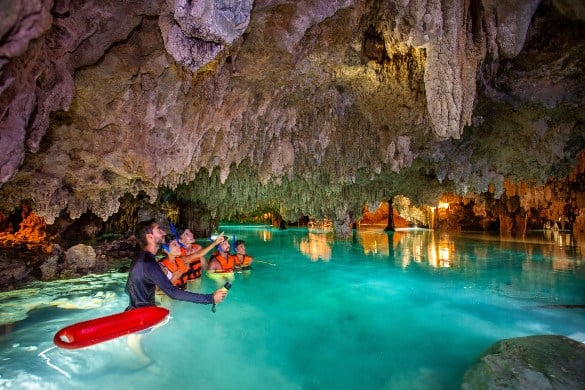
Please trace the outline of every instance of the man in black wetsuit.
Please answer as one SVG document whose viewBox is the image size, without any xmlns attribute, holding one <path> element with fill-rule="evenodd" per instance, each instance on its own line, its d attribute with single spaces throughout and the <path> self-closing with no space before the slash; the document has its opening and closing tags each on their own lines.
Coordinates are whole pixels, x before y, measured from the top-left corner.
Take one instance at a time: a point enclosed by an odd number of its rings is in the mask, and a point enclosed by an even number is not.
<svg viewBox="0 0 585 390">
<path fill-rule="evenodd" d="M 160 245 L 164 243 L 165 233 L 154 220 L 150 220 L 140 223 L 136 231 L 136 239 L 142 249 L 138 256 L 132 263 L 130 269 L 126 286 L 126 291 L 130 299 L 130 303 L 127 310 L 142 307 L 155 305 L 155 294 L 157 285 L 167 295 L 173 299 L 203 304 L 216 304 L 221 302 L 227 294 L 227 290 L 223 288 L 218 289 L 212 294 L 201 294 L 185 291 L 173 286 L 157 262 L 155 255 Z M 128 343 L 131 349 L 135 351 L 143 363 L 150 363 L 151 361 L 143 352 L 140 341 L 141 334 L 129 334 Z M 223 241 L 223 235 L 219 236 L 212 244 L 204 249 L 208 251 Z"/>
<path fill-rule="evenodd" d="M 126 290 L 131 302 L 126 310 L 135 308 L 155 305 L 155 293 L 157 285 L 168 296 L 173 299 L 203 304 L 216 304 L 222 301 L 227 293 L 225 289 L 221 288 L 217 290 L 212 294 L 198 294 L 179 289 L 172 284 L 162 270 L 156 259 L 155 255 L 160 245 L 164 243 L 165 233 L 154 220 L 141 222 L 137 229 L 136 237 L 142 249 L 138 256 L 131 265 L 126 286 Z M 214 242 L 202 251 L 203 255 L 224 240 L 221 234 Z"/>
</svg>

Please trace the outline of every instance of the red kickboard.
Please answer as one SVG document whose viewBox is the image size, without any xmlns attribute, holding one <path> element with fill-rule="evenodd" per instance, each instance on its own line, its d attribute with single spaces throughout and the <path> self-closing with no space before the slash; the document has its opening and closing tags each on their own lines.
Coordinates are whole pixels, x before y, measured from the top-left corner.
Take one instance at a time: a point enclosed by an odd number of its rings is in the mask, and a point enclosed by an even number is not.
<svg viewBox="0 0 585 390">
<path fill-rule="evenodd" d="M 54 343 L 59 347 L 67 349 L 75 349 L 82 348 L 110 340 L 149 328 L 157 324 L 167 317 L 169 310 L 165 308 L 153 306 L 138 308 L 115 314 L 77 323 L 66 327 L 58 331 L 53 338 Z"/>
</svg>

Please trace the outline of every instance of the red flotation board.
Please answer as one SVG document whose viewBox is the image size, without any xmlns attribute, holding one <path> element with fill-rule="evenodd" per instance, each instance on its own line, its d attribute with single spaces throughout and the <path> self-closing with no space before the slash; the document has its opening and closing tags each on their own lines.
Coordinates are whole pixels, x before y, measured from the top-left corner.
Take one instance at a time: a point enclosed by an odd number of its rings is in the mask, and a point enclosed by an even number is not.
<svg viewBox="0 0 585 390">
<path fill-rule="evenodd" d="M 76 349 L 89 346 L 110 340 L 149 328 L 157 324 L 167 317 L 169 310 L 163 307 L 149 306 L 131 310 L 78 323 L 68 326 L 58 331 L 53 338 L 54 343 L 59 347 L 67 349 Z"/>
</svg>

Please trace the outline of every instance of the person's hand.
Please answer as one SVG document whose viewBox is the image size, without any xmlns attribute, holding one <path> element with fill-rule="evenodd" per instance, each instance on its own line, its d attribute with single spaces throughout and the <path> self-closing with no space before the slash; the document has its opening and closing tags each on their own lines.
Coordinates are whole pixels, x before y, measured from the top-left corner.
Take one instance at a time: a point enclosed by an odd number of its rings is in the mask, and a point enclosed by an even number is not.
<svg viewBox="0 0 585 390">
<path fill-rule="evenodd" d="M 173 271 L 173 275 L 171 279 L 171 282 L 174 282 L 179 279 L 182 275 L 182 271 L 178 269 L 174 273 Z"/>
<path fill-rule="evenodd" d="M 221 232 L 217 237 L 214 242 L 215 245 L 217 245 L 223 242 L 224 240 L 224 232 Z"/>
<path fill-rule="evenodd" d="M 214 303 L 219 303 L 225 298 L 227 294 L 227 290 L 223 288 L 220 288 L 213 293 L 213 297 Z"/>
</svg>

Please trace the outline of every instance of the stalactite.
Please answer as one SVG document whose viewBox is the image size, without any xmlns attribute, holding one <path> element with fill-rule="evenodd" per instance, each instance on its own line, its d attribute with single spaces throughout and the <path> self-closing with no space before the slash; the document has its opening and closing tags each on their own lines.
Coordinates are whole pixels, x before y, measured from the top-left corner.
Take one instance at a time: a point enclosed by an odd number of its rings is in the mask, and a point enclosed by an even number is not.
<svg viewBox="0 0 585 390">
<path fill-rule="evenodd" d="M 196 14 L 174 12 L 175 3 L 134 1 L 56 4 L 54 10 L 10 15 L 15 26 L 6 26 L 7 38 L 0 45 L 7 61 L 0 68 L 0 90 L 2 140 L 0 210 L 10 214 L 26 196 L 49 225 L 65 211 L 72 219 L 91 212 L 104 220 L 122 210 L 125 193 L 155 204 L 162 188 L 178 189 L 178 200 L 199 203 L 218 218 L 265 209 L 282 209 L 282 215 L 336 217 L 342 204 L 351 213 L 401 193 L 417 204 L 436 205 L 441 192 L 505 194 L 505 179 L 534 180 L 535 185 L 566 174 L 584 142 L 582 135 L 583 23 L 577 18 L 567 18 L 556 2 L 529 2 L 509 9 L 495 2 L 478 7 L 475 2 L 326 1 L 288 2 L 286 7 L 252 7 L 252 1 L 217 4 Z M 17 36 L 23 25 L 38 17 L 38 23 Z M 230 12 L 225 24 L 218 25 L 218 12 Z M 89 17 L 96 18 L 96 24 L 79 23 Z M 537 194 L 525 192 L 527 197 L 543 201 Z"/>
</svg>

